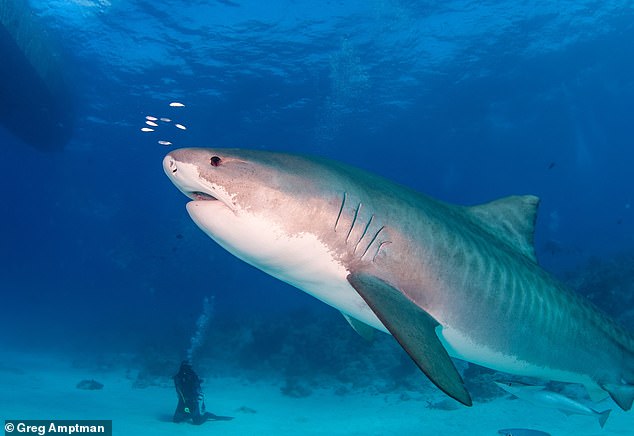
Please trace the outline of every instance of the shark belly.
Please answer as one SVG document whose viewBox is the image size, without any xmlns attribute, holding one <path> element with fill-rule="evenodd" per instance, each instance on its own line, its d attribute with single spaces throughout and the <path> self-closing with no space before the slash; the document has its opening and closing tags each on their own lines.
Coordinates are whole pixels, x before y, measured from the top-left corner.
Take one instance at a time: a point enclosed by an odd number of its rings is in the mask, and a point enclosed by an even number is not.
<svg viewBox="0 0 634 436">
<path fill-rule="evenodd" d="M 309 294 L 349 316 L 386 333 L 385 327 L 346 279 L 349 272 L 333 251 L 314 234 L 307 232 L 289 234 L 274 222 L 253 215 L 246 211 L 239 211 L 236 215 L 223 206 L 212 201 L 194 201 L 187 204 L 187 209 L 194 222 L 211 238 L 236 257 L 268 274 Z M 230 221 L 225 215 L 232 214 Z"/>
</svg>

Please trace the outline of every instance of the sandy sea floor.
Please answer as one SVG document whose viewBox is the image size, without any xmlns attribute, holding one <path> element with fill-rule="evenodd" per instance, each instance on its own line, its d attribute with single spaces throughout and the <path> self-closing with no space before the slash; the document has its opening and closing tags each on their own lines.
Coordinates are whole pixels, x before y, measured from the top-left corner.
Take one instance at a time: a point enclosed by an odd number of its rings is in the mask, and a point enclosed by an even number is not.
<svg viewBox="0 0 634 436">
<path fill-rule="evenodd" d="M 220 415 L 229 415 L 235 417 L 232 421 L 215 421 L 196 426 L 187 423 L 175 424 L 170 421 L 176 404 L 175 392 L 168 379 L 164 383 L 135 389 L 130 370 L 97 371 L 79 368 L 64 357 L 3 352 L 0 367 L 0 418 L 5 419 L 112 419 L 114 435 L 174 435 L 216 434 L 229 435 L 452 435 L 496 435 L 501 428 L 530 428 L 548 432 L 554 436 L 634 435 L 634 410 L 626 414 L 608 401 L 596 407 L 602 410 L 610 407 L 614 409 L 603 430 L 595 418 L 586 416 L 567 416 L 559 411 L 536 407 L 508 397 L 449 410 L 429 408 L 427 403 L 443 401 L 444 397 L 439 392 L 432 398 L 419 392 L 399 392 L 384 394 L 349 391 L 337 394 L 333 389 L 315 389 L 312 394 L 303 398 L 288 397 L 281 392 L 282 381 L 251 381 L 237 373 L 234 377 L 222 377 L 201 373 L 208 411 Z M 95 379 L 104 385 L 102 390 L 82 390 L 75 387 L 81 379 Z"/>
</svg>

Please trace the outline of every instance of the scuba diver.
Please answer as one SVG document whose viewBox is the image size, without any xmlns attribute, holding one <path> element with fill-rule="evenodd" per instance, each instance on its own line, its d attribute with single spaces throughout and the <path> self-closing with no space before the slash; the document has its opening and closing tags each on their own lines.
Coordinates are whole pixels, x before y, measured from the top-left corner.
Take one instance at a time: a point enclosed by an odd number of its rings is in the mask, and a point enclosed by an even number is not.
<svg viewBox="0 0 634 436">
<path fill-rule="evenodd" d="M 199 425 L 209 420 L 230 420 L 234 417 L 219 416 L 206 411 L 204 400 L 204 395 L 201 388 L 201 380 L 194 371 L 190 363 L 186 360 L 181 363 L 180 369 L 177 374 L 173 377 L 178 398 L 178 403 L 173 418 L 175 423 L 191 420 L 193 424 Z"/>
</svg>

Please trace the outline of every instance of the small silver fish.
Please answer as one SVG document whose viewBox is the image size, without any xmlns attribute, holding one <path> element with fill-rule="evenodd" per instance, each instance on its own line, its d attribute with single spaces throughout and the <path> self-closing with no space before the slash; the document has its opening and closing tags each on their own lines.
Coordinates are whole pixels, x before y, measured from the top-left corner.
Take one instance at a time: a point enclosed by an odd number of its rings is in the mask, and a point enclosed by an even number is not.
<svg viewBox="0 0 634 436">
<path fill-rule="evenodd" d="M 152 132 L 155 130 L 150 128 L 144 127 L 140 129 L 143 132 Z"/>
<path fill-rule="evenodd" d="M 184 125 L 180 124 L 176 123 L 178 124 L 175 124 L 176 127 L 182 130 L 186 130 L 187 129 Z"/>
<path fill-rule="evenodd" d="M 146 116 L 146 118 L 145 116 L 146 120 L 151 121 L 156 121 L 157 119 L 156 117 L 150 116 Z"/>
<path fill-rule="evenodd" d="M 173 145 L 172 144 L 172 142 L 168 141 L 160 140 L 159 139 L 158 144 L 165 146 Z"/>
<path fill-rule="evenodd" d="M 160 121 L 168 123 L 172 121 L 171 120 L 170 118 L 162 117 L 161 116 Z"/>
<path fill-rule="evenodd" d="M 152 121 L 149 121 L 149 120 L 145 122 L 146 124 L 151 126 L 156 127 L 158 126 L 158 124 Z"/>
<path fill-rule="evenodd" d="M 179 102 L 171 102 L 169 105 L 169 106 L 174 107 L 184 107 L 185 105 Z"/>
</svg>

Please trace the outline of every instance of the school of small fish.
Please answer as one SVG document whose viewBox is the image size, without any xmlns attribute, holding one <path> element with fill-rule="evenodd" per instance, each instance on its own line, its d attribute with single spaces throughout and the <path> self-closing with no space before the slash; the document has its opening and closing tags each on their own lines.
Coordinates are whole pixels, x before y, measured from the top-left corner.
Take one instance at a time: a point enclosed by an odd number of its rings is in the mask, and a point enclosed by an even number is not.
<svg viewBox="0 0 634 436">
<path fill-rule="evenodd" d="M 148 114 L 145 118 L 145 122 L 146 126 L 139 129 L 143 132 L 154 132 L 157 130 L 154 128 L 162 127 L 156 122 L 160 121 L 162 123 L 167 124 L 172 122 L 172 119 L 167 117 L 156 117 Z M 157 141 L 159 145 L 166 146 L 170 146 L 174 144 L 170 141 L 161 139 Z M 185 107 L 184 103 L 176 102 L 171 102 L 168 106 L 179 108 Z M 180 123 L 174 123 L 173 125 L 180 130 L 185 130 L 188 128 L 186 126 Z"/>
</svg>

